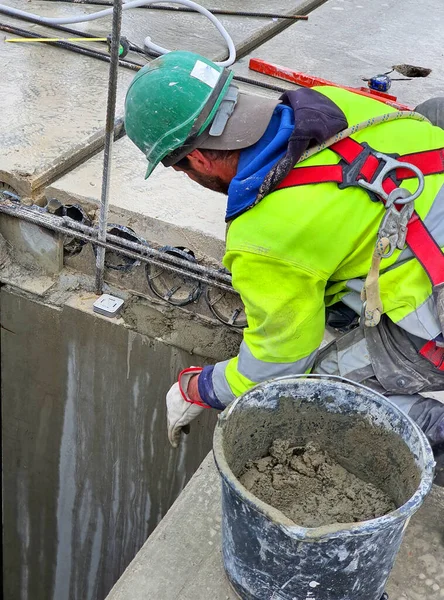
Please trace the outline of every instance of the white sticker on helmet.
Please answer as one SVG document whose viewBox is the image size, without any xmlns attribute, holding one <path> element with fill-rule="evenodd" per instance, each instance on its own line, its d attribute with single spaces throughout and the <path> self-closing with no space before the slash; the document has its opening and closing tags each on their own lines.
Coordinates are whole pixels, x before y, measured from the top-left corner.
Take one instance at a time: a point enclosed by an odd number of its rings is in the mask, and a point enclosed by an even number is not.
<svg viewBox="0 0 444 600">
<path fill-rule="evenodd" d="M 220 74 L 218 70 L 200 60 L 197 60 L 190 74 L 193 77 L 201 81 L 209 86 L 209 87 L 214 88 L 220 76 Z"/>
</svg>

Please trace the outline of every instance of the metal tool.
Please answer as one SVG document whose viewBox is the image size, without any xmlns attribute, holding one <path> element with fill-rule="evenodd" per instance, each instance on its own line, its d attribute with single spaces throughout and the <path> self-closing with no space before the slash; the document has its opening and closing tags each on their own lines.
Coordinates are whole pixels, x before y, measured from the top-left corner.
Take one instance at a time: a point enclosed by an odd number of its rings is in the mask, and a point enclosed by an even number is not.
<svg viewBox="0 0 444 600">
<path fill-rule="evenodd" d="M 379 74 L 373 77 L 369 78 L 363 78 L 362 80 L 366 82 L 370 90 L 374 90 L 385 93 L 391 88 L 392 81 L 410 81 L 410 78 L 393 78 L 389 77 L 389 74 L 392 73 L 393 69 L 392 70 L 382 74 Z"/>
<path fill-rule="evenodd" d="M 414 211 L 414 201 L 422 194 L 424 187 L 424 175 L 418 167 L 409 163 L 401 162 L 391 157 L 375 151 L 374 155 L 385 163 L 374 181 L 370 183 L 362 179 L 358 181 L 358 185 L 375 194 L 384 201 L 386 212 L 380 226 L 378 233 L 378 243 L 386 237 L 390 243 L 382 257 L 385 258 L 391 257 L 396 248 L 403 250 L 405 245 L 407 232 L 407 225 Z M 411 192 L 404 188 L 396 188 L 391 193 L 386 193 L 383 187 L 383 183 L 389 173 L 397 169 L 406 169 L 412 171 L 416 176 L 418 180 L 418 186 L 415 192 Z M 402 205 L 400 211 L 396 205 Z"/>
</svg>

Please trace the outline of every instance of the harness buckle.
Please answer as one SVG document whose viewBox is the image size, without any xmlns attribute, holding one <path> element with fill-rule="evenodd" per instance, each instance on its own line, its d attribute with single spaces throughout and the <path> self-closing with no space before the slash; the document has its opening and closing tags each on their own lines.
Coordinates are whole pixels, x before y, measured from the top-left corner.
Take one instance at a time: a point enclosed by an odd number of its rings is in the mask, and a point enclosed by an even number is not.
<svg viewBox="0 0 444 600">
<path fill-rule="evenodd" d="M 386 208 L 389 209 L 394 203 L 403 205 L 404 204 L 413 203 L 422 193 L 424 189 L 424 176 L 421 170 L 415 165 L 405 162 L 401 162 L 383 153 L 374 151 L 370 153 L 381 160 L 382 166 L 372 182 L 368 182 L 363 179 L 356 181 L 357 185 L 369 191 L 374 193 L 379 197 L 385 201 Z M 387 194 L 383 187 L 383 182 L 391 172 L 401 168 L 412 171 L 416 176 L 418 180 L 418 186 L 415 192 L 411 193 L 403 188 L 398 188 Z"/>
</svg>

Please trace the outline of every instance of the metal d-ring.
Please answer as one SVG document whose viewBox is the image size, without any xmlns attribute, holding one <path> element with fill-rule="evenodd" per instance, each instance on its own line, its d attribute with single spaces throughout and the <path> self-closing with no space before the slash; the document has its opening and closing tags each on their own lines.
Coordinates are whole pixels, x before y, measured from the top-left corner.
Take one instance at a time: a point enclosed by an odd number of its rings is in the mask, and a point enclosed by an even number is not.
<svg viewBox="0 0 444 600">
<path fill-rule="evenodd" d="M 394 203 L 402 205 L 410 202 L 414 202 L 422 193 L 424 189 L 424 176 L 421 170 L 415 165 L 405 162 L 401 162 L 385 154 L 375 151 L 374 155 L 385 163 L 381 170 L 373 182 L 368 182 L 362 179 L 358 180 L 358 185 L 376 194 L 386 201 L 386 208 L 389 208 Z M 418 186 L 415 192 L 411 193 L 406 190 L 401 192 L 402 188 L 398 188 L 387 194 L 383 188 L 383 183 L 389 173 L 402 168 L 412 171 L 416 176 L 418 180 Z"/>
</svg>

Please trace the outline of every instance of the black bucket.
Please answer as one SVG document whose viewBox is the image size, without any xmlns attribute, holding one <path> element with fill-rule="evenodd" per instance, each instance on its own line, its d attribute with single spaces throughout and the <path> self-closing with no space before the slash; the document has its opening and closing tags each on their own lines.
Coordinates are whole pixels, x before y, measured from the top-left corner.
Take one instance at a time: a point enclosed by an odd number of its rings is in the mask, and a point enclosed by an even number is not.
<svg viewBox="0 0 444 600">
<path fill-rule="evenodd" d="M 239 398 L 220 416 L 214 438 L 214 453 L 222 481 L 222 529 L 224 566 L 229 580 L 239 597 L 245 600 L 380 600 L 400 546 L 409 519 L 419 508 L 432 485 L 434 461 L 432 451 L 424 435 L 414 423 L 387 399 L 367 388 L 348 382 L 314 376 L 308 377 L 285 377 L 257 386 Z M 348 470 L 357 475 L 367 474 L 366 480 L 376 485 L 391 497 L 398 509 L 381 517 L 362 522 L 309 528 L 298 526 L 280 511 L 256 498 L 237 480 L 247 460 L 256 460 L 266 455 L 273 440 L 278 438 L 287 439 L 299 446 L 313 441 Z"/>
</svg>

